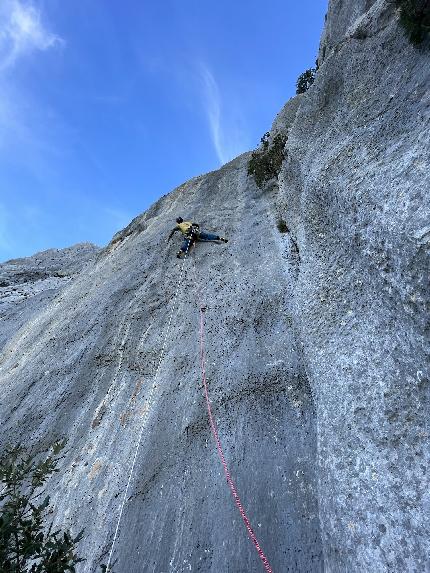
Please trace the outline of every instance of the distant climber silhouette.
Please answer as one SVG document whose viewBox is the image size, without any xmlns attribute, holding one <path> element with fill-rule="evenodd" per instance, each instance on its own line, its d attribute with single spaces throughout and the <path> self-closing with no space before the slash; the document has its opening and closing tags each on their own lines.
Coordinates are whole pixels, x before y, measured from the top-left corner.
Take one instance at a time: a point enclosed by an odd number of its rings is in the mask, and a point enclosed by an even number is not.
<svg viewBox="0 0 430 573">
<path fill-rule="evenodd" d="M 221 237 L 217 235 L 201 231 L 199 224 L 183 220 L 181 216 L 176 219 L 177 225 L 172 230 L 167 240 L 168 243 L 176 231 L 180 231 L 184 237 L 180 251 L 176 254 L 179 259 L 189 250 L 195 241 L 220 241 L 226 243 L 229 241 L 225 238 Z"/>
</svg>

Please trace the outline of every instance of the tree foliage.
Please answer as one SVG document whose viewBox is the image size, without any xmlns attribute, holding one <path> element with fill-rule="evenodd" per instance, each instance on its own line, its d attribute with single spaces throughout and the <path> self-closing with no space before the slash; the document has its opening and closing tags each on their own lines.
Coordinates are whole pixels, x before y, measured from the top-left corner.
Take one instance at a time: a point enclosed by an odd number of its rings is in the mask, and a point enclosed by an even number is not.
<svg viewBox="0 0 430 573">
<path fill-rule="evenodd" d="M 422 44 L 423 41 L 430 36 L 430 4 L 429 0 L 395 0 L 396 5 L 400 8 L 400 22 L 405 31 L 406 34 L 411 42 L 416 45 Z"/>
<path fill-rule="evenodd" d="M 45 484 L 49 477 L 56 472 L 61 451 L 66 442 L 59 442 L 52 447 L 48 455 L 41 461 L 39 456 L 30 453 L 20 445 L 7 448 L 0 462 L 0 572 L 5 573 L 54 573 L 75 572 L 75 565 L 84 560 L 76 556 L 75 547 L 82 537 L 83 531 L 73 538 L 67 531 L 53 530 L 52 524 L 47 528 L 45 521 L 50 499 L 45 494 Z"/>
<path fill-rule="evenodd" d="M 270 133 L 268 131 L 261 139 L 261 148 L 253 152 L 248 165 L 248 174 L 253 176 L 258 187 L 263 188 L 264 184 L 274 178 L 278 177 L 284 157 L 284 148 L 287 140 L 286 136 L 279 133 L 274 137 L 272 143 L 269 144 Z"/>
<path fill-rule="evenodd" d="M 317 67 L 313 68 L 310 68 L 301 74 L 298 78 L 296 84 L 296 94 L 301 94 L 306 92 L 310 87 L 314 83 L 317 69 Z"/>
</svg>

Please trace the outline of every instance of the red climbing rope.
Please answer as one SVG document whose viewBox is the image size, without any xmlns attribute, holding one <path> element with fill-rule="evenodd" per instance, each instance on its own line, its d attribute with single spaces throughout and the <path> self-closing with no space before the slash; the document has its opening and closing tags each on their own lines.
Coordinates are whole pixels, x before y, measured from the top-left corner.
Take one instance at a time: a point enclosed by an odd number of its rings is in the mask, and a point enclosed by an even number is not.
<svg viewBox="0 0 430 573">
<path fill-rule="evenodd" d="M 267 573 L 273 573 L 272 569 L 260 545 L 251 525 L 250 521 L 245 512 L 233 481 L 231 477 L 223 451 L 216 424 L 212 412 L 209 398 L 205 367 L 204 323 L 204 312 L 206 307 L 199 303 L 200 315 L 200 354 L 201 360 L 202 380 L 205 392 L 205 396 L 209 418 L 212 433 L 216 442 L 218 452 L 228 484 L 243 521 L 250 537 L 257 551 Z"/>
</svg>

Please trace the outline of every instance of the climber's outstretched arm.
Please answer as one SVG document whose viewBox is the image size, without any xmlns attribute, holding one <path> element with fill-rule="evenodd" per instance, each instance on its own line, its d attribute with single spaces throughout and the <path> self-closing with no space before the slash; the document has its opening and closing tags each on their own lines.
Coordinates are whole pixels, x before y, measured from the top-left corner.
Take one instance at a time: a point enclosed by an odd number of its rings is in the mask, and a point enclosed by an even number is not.
<svg viewBox="0 0 430 573">
<path fill-rule="evenodd" d="M 175 227 L 170 233 L 168 237 L 167 242 L 169 242 L 173 235 L 178 229 L 178 227 Z"/>
</svg>

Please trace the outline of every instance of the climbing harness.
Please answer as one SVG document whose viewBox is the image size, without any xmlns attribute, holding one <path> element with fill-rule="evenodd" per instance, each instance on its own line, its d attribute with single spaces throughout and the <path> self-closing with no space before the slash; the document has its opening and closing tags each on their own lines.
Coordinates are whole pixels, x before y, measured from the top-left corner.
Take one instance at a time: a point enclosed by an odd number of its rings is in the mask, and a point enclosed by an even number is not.
<svg viewBox="0 0 430 573">
<path fill-rule="evenodd" d="M 249 519 L 244 509 L 228 467 L 223 450 L 216 423 L 212 411 L 209 396 L 205 365 L 205 347 L 204 324 L 204 314 L 207 309 L 206 303 L 204 304 L 197 288 L 196 289 L 196 297 L 200 314 L 200 356 L 202 380 L 210 425 L 211 429 L 216 445 L 218 453 L 226 478 L 229 487 L 246 528 L 249 536 L 255 547 L 267 573 L 274 573 L 266 556 L 263 551 L 252 527 Z M 193 258 L 195 277 L 196 275 L 195 263 Z"/>
<path fill-rule="evenodd" d="M 111 546 L 107 563 L 105 573 L 109 573 L 113 553 L 123 513 L 137 458 L 146 424 L 143 421 L 136 445 L 132 463 L 130 469 L 125 491 L 121 503 L 115 531 Z M 164 341 L 155 375 L 153 384 L 150 392 L 145 401 L 149 406 L 151 405 L 153 392 L 157 386 L 156 382 L 159 370 L 163 359 L 170 327 L 181 282 L 185 263 L 189 248 L 188 245 L 182 264 L 180 275 L 175 294 L 173 298 L 172 309 L 166 330 Z"/>
<path fill-rule="evenodd" d="M 199 239 L 200 233 L 199 225 L 194 223 L 190 226 L 190 227 L 185 236 L 185 239 L 189 240 L 188 241 L 188 248 L 190 248 L 190 245 L 193 246 L 195 245 L 195 241 Z"/>
</svg>

